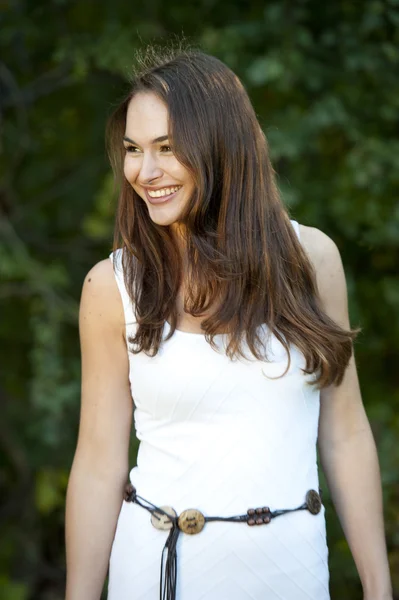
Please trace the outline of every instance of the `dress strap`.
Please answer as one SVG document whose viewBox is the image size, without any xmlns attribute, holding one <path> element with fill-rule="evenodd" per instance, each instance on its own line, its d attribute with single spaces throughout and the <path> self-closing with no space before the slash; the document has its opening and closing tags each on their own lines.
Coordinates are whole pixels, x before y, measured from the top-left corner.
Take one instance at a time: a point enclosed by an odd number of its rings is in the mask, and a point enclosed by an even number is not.
<svg viewBox="0 0 399 600">
<path fill-rule="evenodd" d="M 295 220 L 290 219 L 291 223 L 297 235 L 299 242 L 300 240 L 300 236 L 299 223 Z"/>
</svg>

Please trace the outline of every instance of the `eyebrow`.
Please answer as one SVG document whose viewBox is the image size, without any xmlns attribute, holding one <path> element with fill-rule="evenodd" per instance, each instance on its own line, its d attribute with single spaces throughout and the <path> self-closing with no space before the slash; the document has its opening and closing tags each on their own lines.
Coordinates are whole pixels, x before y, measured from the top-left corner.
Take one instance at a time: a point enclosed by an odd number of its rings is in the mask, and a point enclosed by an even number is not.
<svg viewBox="0 0 399 600">
<path fill-rule="evenodd" d="M 152 140 L 151 143 L 152 144 L 153 144 L 165 141 L 169 139 L 169 136 L 167 135 L 163 135 Z M 122 140 L 127 141 L 132 144 L 138 146 L 138 145 L 135 141 L 131 139 L 127 136 L 124 136 Z"/>
</svg>

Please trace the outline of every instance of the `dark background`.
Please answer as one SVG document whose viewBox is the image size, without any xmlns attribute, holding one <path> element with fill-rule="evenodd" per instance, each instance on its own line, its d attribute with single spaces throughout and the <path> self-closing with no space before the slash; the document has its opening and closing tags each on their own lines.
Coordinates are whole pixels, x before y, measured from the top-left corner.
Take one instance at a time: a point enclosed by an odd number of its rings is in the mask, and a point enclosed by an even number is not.
<svg viewBox="0 0 399 600">
<path fill-rule="evenodd" d="M 0 1 L 1 166 L 0 171 L 0 404 L 0 483 L 1 489 L 0 598 L 7 600 L 62 600 L 65 580 L 64 521 L 65 492 L 77 437 L 80 394 L 80 364 L 77 321 L 81 285 L 88 270 L 111 251 L 115 199 L 112 178 L 104 148 L 105 119 L 125 91 L 136 48 L 151 41 L 162 43 L 173 34 L 185 35 L 189 41 L 225 61 L 245 82 L 267 136 L 282 195 L 292 218 L 325 231 L 339 245 L 347 276 L 352 326 L 364 328 L 355 345 L 362 394 L 378 447 L 382 472 L 387 540 L 395 592 L 399 599 L 399 352 L 399 204 L 398 200 L 399 166 L 399 0 L 379 0 L 302 0 L 261 2 L 253 0 L 198 0 L 194 5 L 182 0 L 110 1 Z M 362 597 L 356 571 L 322 478 L 326 499 L 332 599 L 356 600 Z M 137 445 L 132 443 L 132 467 Z"/>
</svg>

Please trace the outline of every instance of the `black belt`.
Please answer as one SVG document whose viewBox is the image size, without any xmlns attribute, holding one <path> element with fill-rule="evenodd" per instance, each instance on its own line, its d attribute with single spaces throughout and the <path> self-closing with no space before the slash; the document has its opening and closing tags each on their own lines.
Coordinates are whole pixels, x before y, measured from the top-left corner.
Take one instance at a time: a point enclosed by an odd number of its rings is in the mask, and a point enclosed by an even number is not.
<svg viewBox="0 0 399 600">
<path fill-rule="evenodd" d="M 161 561 L 160 588 L 160 600 L 175 600 L 176 596 L 177 562 L 176 546 L 180 531 L 191 535 L 199 533 L 207 522 L 218 521 L 245 523 L 249 526 L 256 526 L 270 523 L 272 519 L 287 513 L 303 510 L 307 510 L 312 514 L 316 515 L 320 512 L 322 504 L 321 495 L 321 490 L 318 492 L 312 489 L 306 493 L 305 501 L 301 506 L 291 509 L 283 509 L 271 511 L 269 507 L 249 508 L 246 514 L 228 517 L 204 516 L 198 509 L 186 509 L 178 516 L 175 510 L 169 506 L 157 506 L 137 495 L 137 491 L 132 484 L 128 483 L 125 488 L 124 498 L 126 502 L 133 502 L 145 509 L 151 514 L 151 522 L 154 527 L 160 530 L 170 530 L 162 552 Z M 166 563 L 163 556 L 167 550 Z"/>
</svg>

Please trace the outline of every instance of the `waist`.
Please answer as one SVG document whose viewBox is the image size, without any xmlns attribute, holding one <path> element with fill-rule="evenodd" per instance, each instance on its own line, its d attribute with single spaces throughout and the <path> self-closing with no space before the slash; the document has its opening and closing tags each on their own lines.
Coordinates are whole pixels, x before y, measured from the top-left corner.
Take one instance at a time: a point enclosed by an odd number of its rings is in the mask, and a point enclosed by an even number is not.
<svg viewBox="0 0 399 600">
<path fill-rule="evenodd" d="M 306 511 L 314 515 L 318 515 L 322 509 L 321 492 L 310 489 L 303 495 L 301 504 L 297 506 L 272 509 L 268 506 L 248 508 L 244 514 L 231 515 L 227 517 L 220 515 L 205 515 L 199 509 L 187 508 L 180 514 L 171 506 L 158 506 L 147 499 L 138 495 L 136 489 L 132 484 L 127 484 L 125 494 L 125 501 L 137 504 L 148 513 L 151 519 L 151 523 L 155 528 L 168 533 L 160 560 L 160 597 L 165 600 L 175 600 L 178 580 L 177 573 L 178 562 L 176 548 L 179 534 L 184 534 L 190 537 L 202 532 L 205 526 L 211 526 L 212 522 L 223 521 L 237 527 L 248 526 L 252 528 L 268 527 L 271 521 L 277 518 L 283 518 L 288 513 L 295 513 Z"/>
</svg>

